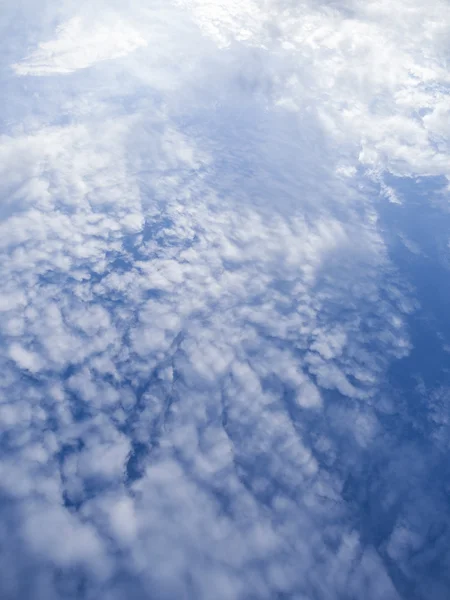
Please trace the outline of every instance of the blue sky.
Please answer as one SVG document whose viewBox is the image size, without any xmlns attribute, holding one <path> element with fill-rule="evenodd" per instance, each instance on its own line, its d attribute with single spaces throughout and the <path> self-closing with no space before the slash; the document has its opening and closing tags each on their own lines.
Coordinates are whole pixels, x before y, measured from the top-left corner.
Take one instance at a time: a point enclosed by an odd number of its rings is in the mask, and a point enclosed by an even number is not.
<svg viewBox="0 0 450 600">
<path fill-rule="evenodd" d="M 3 100 L 0 112 L 0 452 L 0 596 L 8 600 L 182 600 L 361 600 L 445 600 L 449 594 L 450 517 L 448 480 L 450 327 L 446 304 L 450 258 L 448 194 L 450 173 L 449 8 L 446 2 L 324 2 L 183 0 L 166 2 L 133 0 L 126 6 L 113 0 L 22 2 L 6 2 L 0 17 L 0 82 Z"/>
</svg>

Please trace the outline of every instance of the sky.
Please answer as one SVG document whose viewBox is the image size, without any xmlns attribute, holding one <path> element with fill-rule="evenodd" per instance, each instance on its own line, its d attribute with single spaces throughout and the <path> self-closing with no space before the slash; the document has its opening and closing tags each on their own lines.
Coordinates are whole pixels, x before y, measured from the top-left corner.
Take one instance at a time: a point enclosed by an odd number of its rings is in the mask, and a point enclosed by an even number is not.
<svg viewBox="0 0 450 600">
<path fill-rule="evenodd" d="M 444 0 L 357 1 L 243 0 L 3 0 L 0 18 L 0 597 L 5 600 L 446 600 L 450 597 L 450 319 L 448 313 L 450 254 L 450 5 Z"/>
</svg>

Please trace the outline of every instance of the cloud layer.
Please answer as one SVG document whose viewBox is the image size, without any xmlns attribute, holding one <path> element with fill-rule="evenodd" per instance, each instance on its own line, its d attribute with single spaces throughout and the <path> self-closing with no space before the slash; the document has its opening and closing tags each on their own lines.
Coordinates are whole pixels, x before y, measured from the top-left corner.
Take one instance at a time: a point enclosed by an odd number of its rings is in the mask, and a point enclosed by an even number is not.
<svg viewBox="0 0 450 600">
<path fill-rule="evenodd" d="M 446 193 L 448 170 L 448 6 L 437 1 L 425 8 L 415 2 L 386 3 L 198 2 L 132 2 L 128 8 L 107 0 L 95 4 L 47 1 L 39 11 L 30 2 L 9 3 L 0 23 L 6 46 L 0 69 L 9 104 L 0 116 L 1 388 L 0 533 L 9 544 L 0 555 L 1 598 L 48 600 L 73 598 L 120 599 L 355 599 L 447 598 L 449 523 L 443 454 L 448 446 L 445 383 L 430 390 L 418 371 L 414 395 L 390 376 L 414 351 L 413 316 L 421 311 L 416 282 L 393 255 L 384 205 L 410 210 L 399 180 L 440 176 L 439 197 Z M 409 257 L 424 254 L 401 233 Z"/>
</svg>

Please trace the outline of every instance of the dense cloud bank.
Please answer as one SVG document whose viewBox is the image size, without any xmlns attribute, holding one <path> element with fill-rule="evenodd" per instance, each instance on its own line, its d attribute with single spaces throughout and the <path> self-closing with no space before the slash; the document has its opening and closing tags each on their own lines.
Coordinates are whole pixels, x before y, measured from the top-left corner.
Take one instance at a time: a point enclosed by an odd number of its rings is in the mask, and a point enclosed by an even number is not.
<svg viewBox="0 0 450 600">
<path fill-rule="evenodd" d="M 449 596 L 450 522 L 447 456 L 450 442 L 449 390 L 445 368 L 450 346 L 450 329 L 445 307 L 435 299 L 447 290 L 449 255 L 447 198 L 450 158 L 448 45 L 450 12 L 446 2 L 326 2 L 182 0 L 177 2 L 43 1 L 6 2 L 0 17 L 0 83 L 5 101 L 0 114 L 0 366 L 0 597 L 6 600 L 97 600 L 254 599 L 343 600 L 445 599 Z"/>
</svg>

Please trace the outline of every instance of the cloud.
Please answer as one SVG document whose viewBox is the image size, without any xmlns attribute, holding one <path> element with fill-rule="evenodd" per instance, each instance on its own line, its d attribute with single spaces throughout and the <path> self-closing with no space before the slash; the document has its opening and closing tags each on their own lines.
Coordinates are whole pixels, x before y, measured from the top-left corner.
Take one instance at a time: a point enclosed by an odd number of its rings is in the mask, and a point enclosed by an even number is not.
<svg viewBox="0 0 450 600">
<path fill-rule="evenodd" d="M 90 23 L 84 22 L 77 16 L 59 26 L 56 31 L 56 39 L 41 43 L 37 49 L 21 62 L 13 66 L 18 75 L 31 75 L 38 76 L 56 74 L 64 74 L 88 67 L 101 61 L 113 59 L 124 56 L 145 45 L 146 41 L 132 28 L 121 20 L 103 23 Z"/>
<path fill-rule="evenodd" d="M 445 7 L 436 1 L 431 12 L 399 6 L 395 25 L 385 4 L 331 4 L 179 2 L 165 6 L 134 0 L 125 10 L 114 2 L 46 4 L 47 13 L 21 9 L 21 24 L 35 19 L 34 25 L 10 33 L 8 39 L 25 38 L 8 53 L 8 96 L 14 105 L 3 121 L 0 141 L 1 401 L 0 509 L 15 560 L 0 555 L 0 591 L 10 598 L 255 598 L 409 598 L 415 588 L 422 597 L 434 578 L 435 598 L 445 598 L 446 574 L 435 566 L 445 558 L 447 515 L 442 486 L 430 480 L 441 465 L 435 450 L 445 444 L 446 416 L 438 393 L 420 420 L 390 382 L 390 371 L 414 350 L 409 323 L 417 304 L 414 288 L 394 264 L 379 212 L 387 172 L 403 175 L 447 174 L 448 149 L 440 127 L 446 114 Z M 422 420 L 434 433 L 416 439 Z M 427 507 L 442 508 L 435 521 Z"/>
<path fill-rule="evenodd" d="M 388 170 L 403 177 L 413 174 L 434 175 L 448 173 L 448 146 L 439 131 L 445 130 L 449 82 L 446 66 L 448 55 L 444 40 L 448 32 L 448 5 L 441 1 L 425 6 L 414 3 L 399 3 L 396 7 L 394 21 L 391 7 L 381 1 L 358 5 L 354 3 L 305 3 L 297 5 L 276 0 L 266 3 L 264 10 L 249 2 L 235 3 L 194 1 L 187 3 L 202 31 L 220 47 L 229 46 L 234 42 L 265 50 L 276 70 L 272 75 L 276 84 L 274 94 L 277 105 L 300 115 L 312 110 L 317 113 L 326 132 L 339 146 L 347 161 L 374 169 Z M 435 119 L 444 129 L 437 130 L 433 124 Z"/>
</svg>

